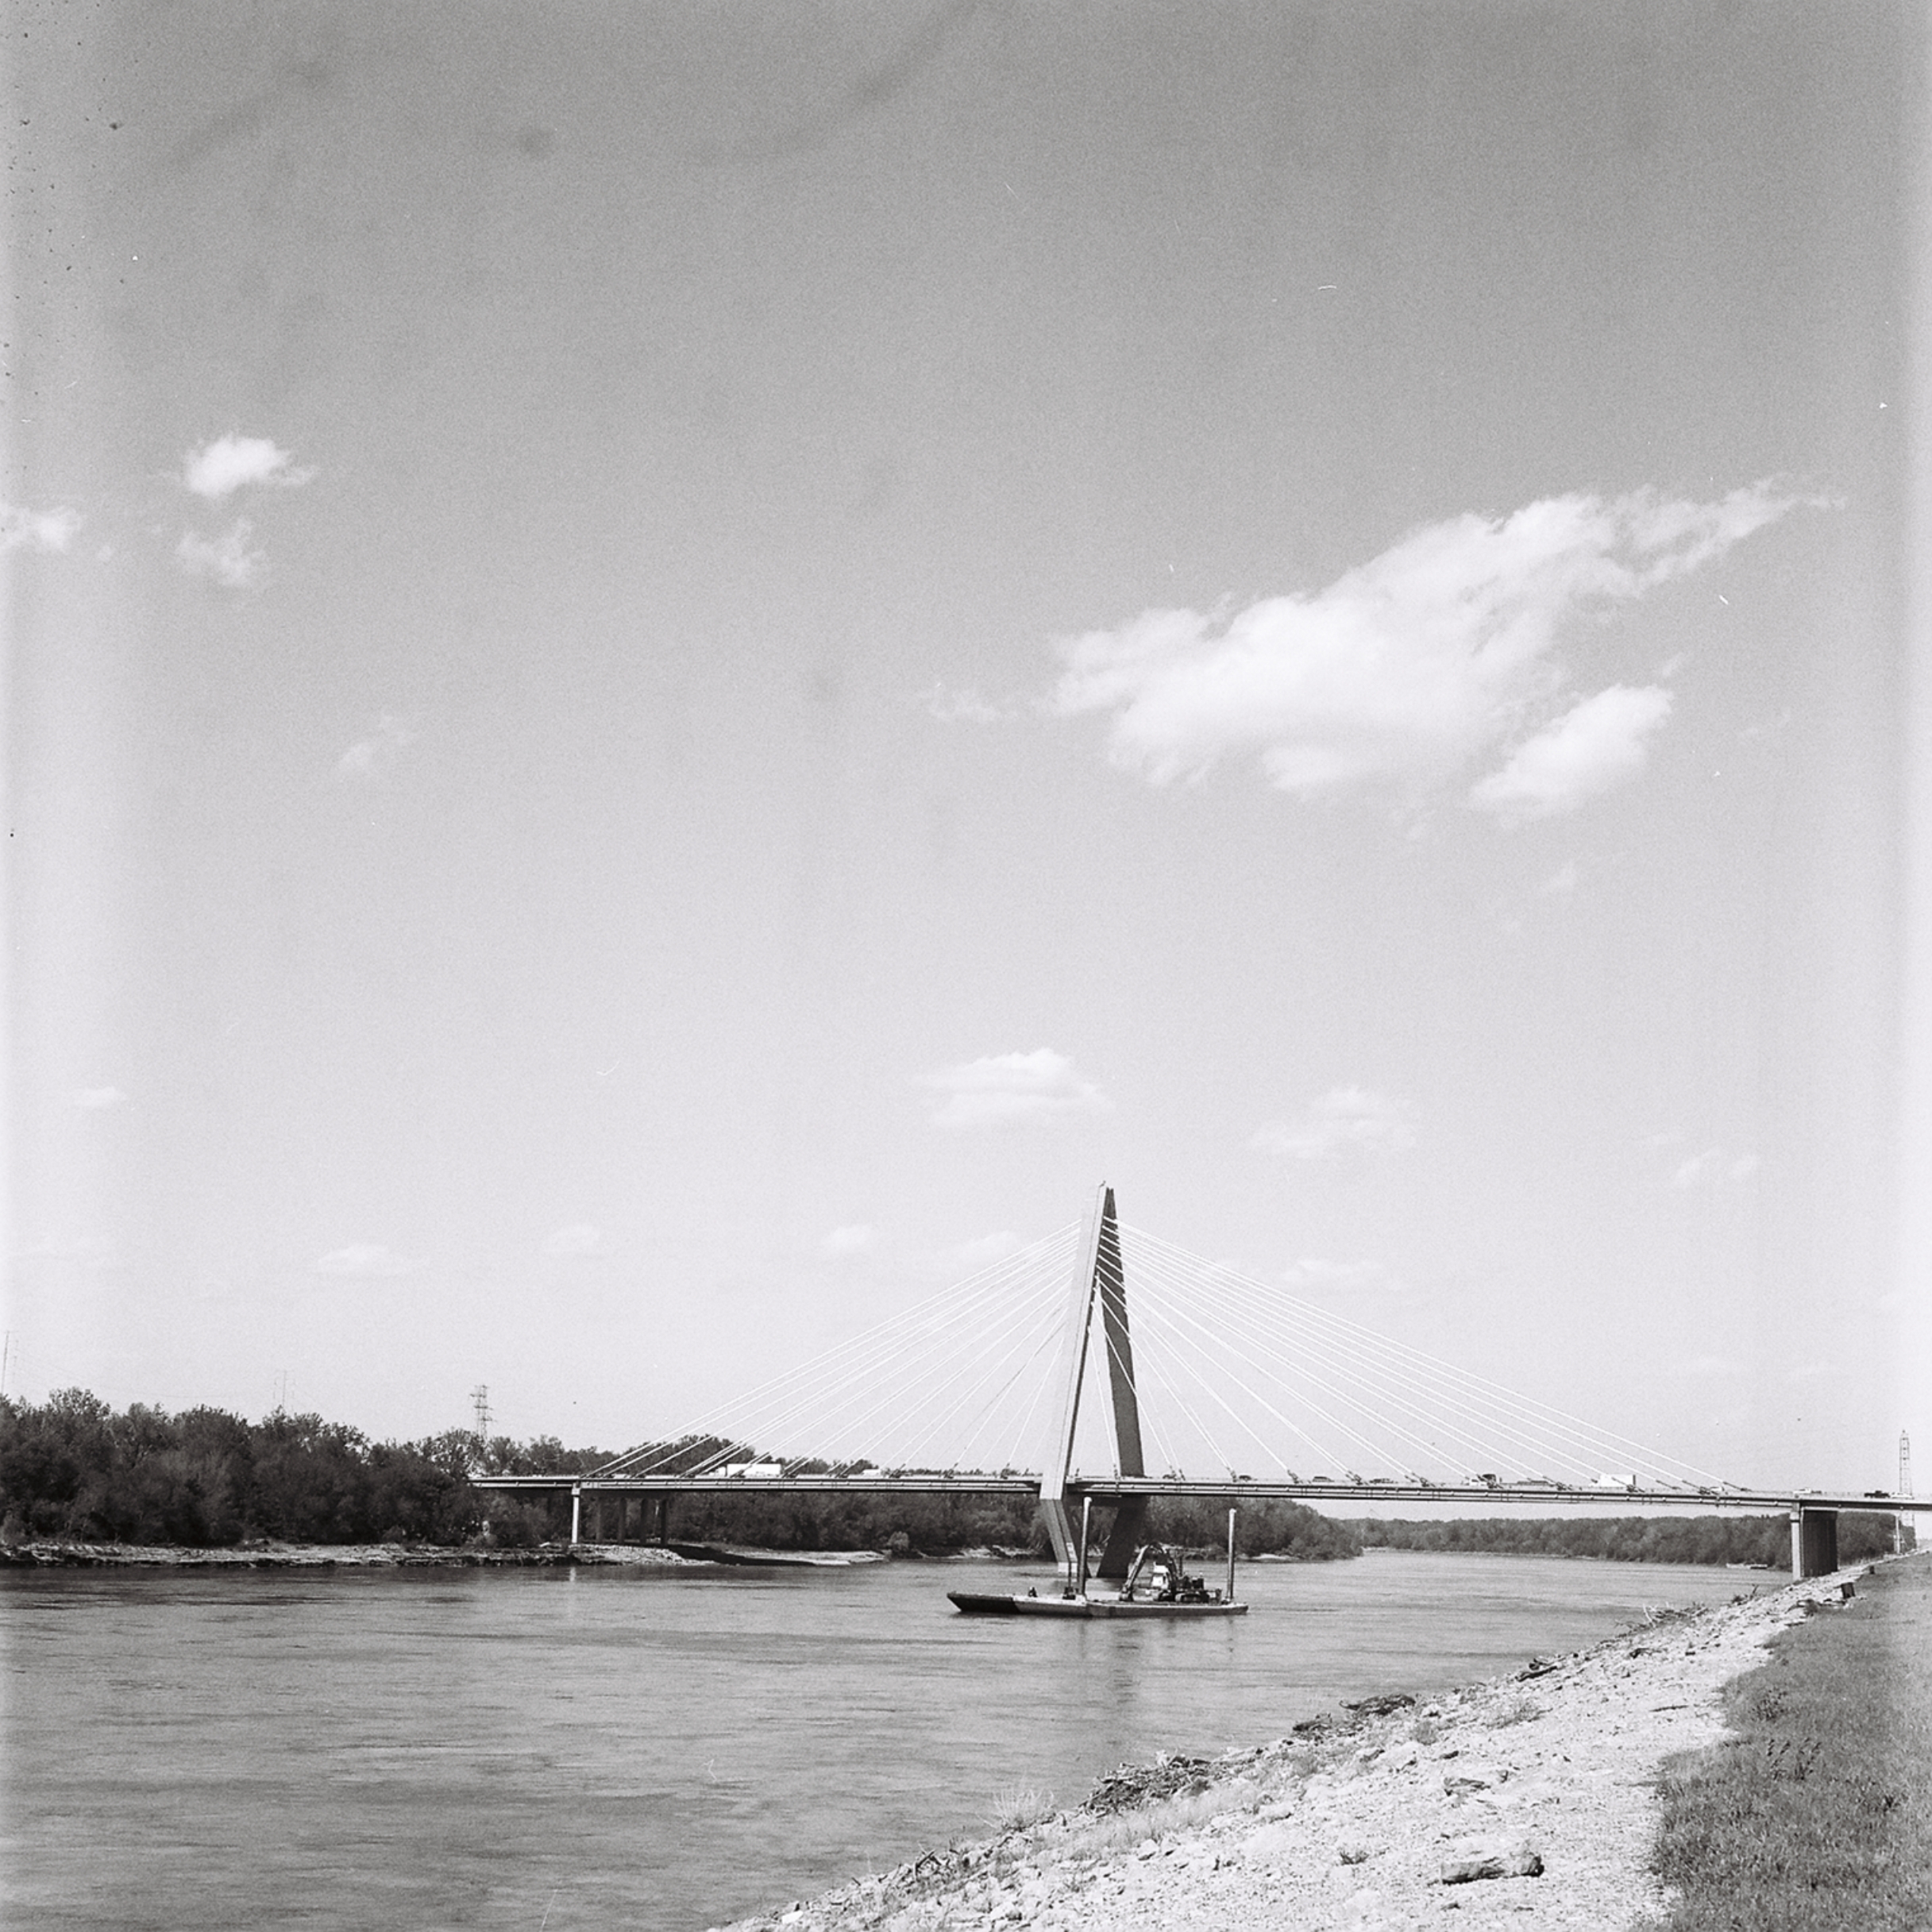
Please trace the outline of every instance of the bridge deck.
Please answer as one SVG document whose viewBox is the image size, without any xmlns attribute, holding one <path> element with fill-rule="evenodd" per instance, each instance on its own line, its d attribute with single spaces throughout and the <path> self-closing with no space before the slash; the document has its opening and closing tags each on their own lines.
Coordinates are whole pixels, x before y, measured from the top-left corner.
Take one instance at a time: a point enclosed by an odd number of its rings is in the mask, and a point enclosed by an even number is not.
<svg viewBox="0 0 1932 1932">
<path fill-rule="evenodd" d="M 1310 1483 L 1146 1478 L 1074 1478 L 1066 1480 L 1068 1495 L 1109 1504 L 1134 1496 L 1190 1497 L 1232 1502 L 1286 1499 L 1316 1505 L 1340 1502 L 1627 1506 L 1637 1504 L 1753 1512 L 1813 1510 L 1914 1513 L 1932 1510 L 1932 1498 L 1722 1487 L 1692 1490 L 1563 1486 L 1543 1483 L 1461 1485 Z M 476 1489 L 635 1495 L 701 1494 L 809 1495 L 929 1494 L 1039 1496 L 1038 1476 L 934 1471 L 873 1476 L 600 1476 L 566 1474 L 481 1475 L 469 1479 Z"/>
</svg>

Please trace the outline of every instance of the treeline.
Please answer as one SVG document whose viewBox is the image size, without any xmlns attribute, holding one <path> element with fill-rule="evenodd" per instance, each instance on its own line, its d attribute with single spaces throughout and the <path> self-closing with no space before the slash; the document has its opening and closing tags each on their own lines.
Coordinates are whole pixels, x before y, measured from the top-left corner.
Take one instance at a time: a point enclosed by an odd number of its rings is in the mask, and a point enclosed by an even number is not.
<svg viewBox="0 0 1932 1932">
<path fill-rule="evenodd" d="M 1364 1546 L 1433 1552 L 1459 1552 L 1588 1557 L 1627 1561 L 1695 1564 L 1753 1564 L 1784 1570 L 1790 1564 L 1790 1524 L 1785 1516 L 1707 1514 L 1692 1517 L 1642 1517 L 1552 1518 L 1508 1517 L 1434 1521 L 1358 1520 L 1352 1524 Z M 1841 1512 L 1838 1519 L 1840 1561 L 1849 1564 L 1885 1554 L 1893 1548 L 1893 1518 L 1885 1514 Z"/>
<path fill-rule="evenodd" d="M 608 1459 L 604 1451 L 567 1452 L 553 1438 L 525 1445 L 454 1430 L 415 1443 L 372 1442 L 359 1430 L 312 1415 L 276 1412 L 255 1423 L 222 1409 L 201 1407 L 175 1414 L 140 1403 L 118 1413 L 87 1390 L 60 1390 L 39 1406 L 0 1397 L 0 1536 L 214 1547 L 259 1538 L 332 1544 L 392 1541 L 456 1545 L 483 1534 L 492 1501 L 470 1486 L 472 1472 L 509 1468 L 534 1473 L 585 1467 Z"/>
</svg>

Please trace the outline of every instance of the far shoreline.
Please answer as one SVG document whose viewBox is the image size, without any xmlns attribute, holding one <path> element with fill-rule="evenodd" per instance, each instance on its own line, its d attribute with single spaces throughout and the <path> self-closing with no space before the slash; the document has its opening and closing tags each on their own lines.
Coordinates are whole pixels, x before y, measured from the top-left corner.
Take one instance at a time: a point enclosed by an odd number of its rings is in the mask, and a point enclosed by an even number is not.
<svg viewBox="0 0 1932 1932">
<path fill-rule="evenodd" d="M 1018 1548 L 983 1545 L 951 1551 L 782 1550 L 743 1544 L 550 1544 L 529 1548 L 385 1543 L 325 1544 L 268 1541 L 218 1547 L 33 1538 L 0 1546 L 0 1571 L 46 1571 L 87 1568 L 179 1571 L 485 1569 L 616 1569 L 844 1568 L 902 1562 L 1044 1564 L 1051 1560 Z M 1636 1559 L 1590 1552 L 1421 1549 L 1371 1544 L 1359 1556 L 1488 1557 L 1501 1561 L 1529 1560 L 1614 1563 L 1633 1568 L 1699 1569 L 1719 1575 L 1784 1575 L 1778 1565 Z M 1275 1567 L 1310 1563 L 1313 1559 L 1268 1552 L 1245 1556 L 1242 1562 Z M 1190 1557 L 1217 1554 L 1190 1550 Z"/>
<path fill-rule="evenodd" d="M 0 1570 L 52 1571 L 83 1568 L 197 1570 L 329 1570 L 595 1568 L 723 1569 L 735 1567 L 821 1568 L 858 1567 L 890 1560 L 877 1551 L 780 1552 L 731 1546 L 577 1544 L 523 1548 L 393 1544 L 320 1544 L 273 1541 L 210 1547 L 33 1539 L 0 1546 Z"/>
</svg>

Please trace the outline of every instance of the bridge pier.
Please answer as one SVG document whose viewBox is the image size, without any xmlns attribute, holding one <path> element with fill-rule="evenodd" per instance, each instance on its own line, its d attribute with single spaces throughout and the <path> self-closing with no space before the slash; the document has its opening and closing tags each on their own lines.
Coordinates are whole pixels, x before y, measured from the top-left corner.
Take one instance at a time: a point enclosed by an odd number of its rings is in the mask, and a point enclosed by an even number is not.
<svg viewBox="0 0 1932 1932">
<path fill-rule="evenodd" d="M 1830 1574 L 1838 1568 L 1837 1510 L 1805 1508 L 1801 1506 L 1792 1510 L 1790 1515 L 1791 1537 L 1791 1575 L 1795 1581 Z"/>
<path fill-rule="evenodd" d="M 1149 1498 L 1143 1494 L 1123 1498 L 1115 1508 L 1112 1524 L 1095 1574 L 1103 1579 L 1124 1581 L 1127 1577 L 1135 1552 L 1142 1542 Z"/>
<path fill-rule="evenodd" d="M 573 1483 L 570 1490 L 571 1513 L 569 1543 L 574 1548 L 580 1541 L 581 1509 L 582 1494 L 580 1484 Z"/>
</svg>

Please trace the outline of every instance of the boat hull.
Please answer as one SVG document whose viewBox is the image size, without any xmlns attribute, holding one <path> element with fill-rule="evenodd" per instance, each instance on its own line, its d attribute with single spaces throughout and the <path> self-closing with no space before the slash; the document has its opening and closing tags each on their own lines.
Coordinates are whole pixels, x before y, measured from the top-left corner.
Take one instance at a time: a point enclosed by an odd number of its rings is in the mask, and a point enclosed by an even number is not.
<svg viewBox="0 0 1932 1932">
<path fill-rule="evenodd" d="M 1105 1598 L 1035 1597 L 950 1591 L 948 1598 L 962 1614 L 978 1615 L 1012 1615 L 1072 1619 L 1157 1618 L 1174 1620 L 1245 1614 L 1249 1606 L 1245 1602 L 1120 1601 Z"/>
</svg>

